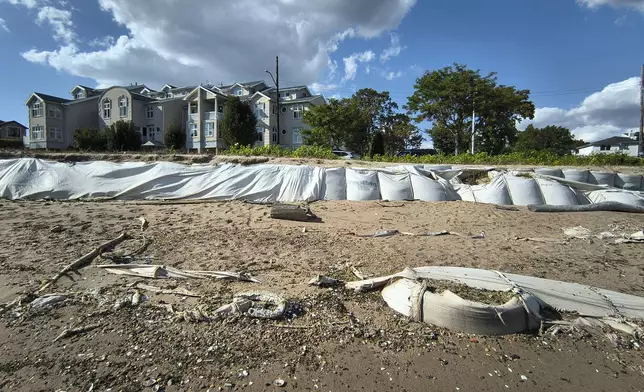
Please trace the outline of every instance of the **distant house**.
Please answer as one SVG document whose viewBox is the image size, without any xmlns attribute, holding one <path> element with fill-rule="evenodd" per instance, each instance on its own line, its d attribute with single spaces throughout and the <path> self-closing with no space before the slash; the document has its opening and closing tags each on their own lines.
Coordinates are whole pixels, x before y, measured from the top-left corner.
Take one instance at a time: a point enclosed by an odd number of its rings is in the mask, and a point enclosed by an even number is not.
<svg viewBox="0 0 644 392">
<path fill-rule="evenodd" d="M 0 120 L 0 140 L 22 141 L 26 134 L 27 127 L 16 121 L 4 121 Z"/>
<path fill-rule="evenodd" d="M 630 156 L 638 156 L 638 141 L 628 137 L 615 136 L 583 145 L 577 148 L 577 155 L 588 155 L 600 153 L 624 153 Z"/>
</svg>

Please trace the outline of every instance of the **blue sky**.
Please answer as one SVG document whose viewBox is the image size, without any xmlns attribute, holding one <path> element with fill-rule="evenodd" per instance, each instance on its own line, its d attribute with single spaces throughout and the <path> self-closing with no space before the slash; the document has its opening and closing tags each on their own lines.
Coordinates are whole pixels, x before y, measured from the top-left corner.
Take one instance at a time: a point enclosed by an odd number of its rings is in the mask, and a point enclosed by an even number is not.
<svg viewBox="0 0 644 392">
<path fill-rule="evenodd" d="M 365 87 L 388 91 L 402 105 L 413 90 L 414 79 L 426 71 L 459 62 L 484 72 L 497 71 L 500 82 L 531 90 L 537 113 L 532 123 L 538 126 L 553 124 L 567 126 L 579 137 L 593 141 L 639 126 L 639 71 L 644 60 L 639 51 L 644 30 L 644 0 L 504 0 L 486 1 L 464 0 L 331 0 L 315 2 L 293 0 L 269 1 L 206 2 L 201 0 L 0 0 L 0 41 L 3 51 L 2 93 L 0 97 L 0 119 L 27 122 L 26 98 L 34 91 L 66 97 L 74 85 L 104 86 L 136 82 L 159 88 L 164 84 L 229 83 L 238 80 L 268 79 L 263 69 L 273 67 L 275 54 L 280 54 L 282 84 L 308 84 L 327 96 L 349 96 L 354 90 Z"/>
</svg>

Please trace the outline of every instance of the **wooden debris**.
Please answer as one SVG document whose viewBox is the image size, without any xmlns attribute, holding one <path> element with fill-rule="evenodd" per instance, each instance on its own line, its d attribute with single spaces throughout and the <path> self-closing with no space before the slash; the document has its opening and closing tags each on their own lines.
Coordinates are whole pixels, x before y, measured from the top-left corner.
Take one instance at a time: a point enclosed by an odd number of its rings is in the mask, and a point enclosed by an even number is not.
<svg viewBox="0 0 644 392">
<path fill-rule="evenodd" d="M 366 278 L 367 277 L 354 266 L 352 266 L 350 267 L 352 272 L 357 278 L 361 280 L 365 280 Z"/>
<path fill-rule="evenodd" d="M 91 324 L 86 326 L 72 329 L 66 329 L 59 335 L 52 342 L 56 342 L 62 339 L 63 339 L 80 334 L 85 333 L 98 328 L 101 327 L 101 323 L 94 323 L 96 324 Z"/>
<path fill-rule="evenodd" d="M 49 281 L 43 285 L 40 289 L 36 291 L 37 294 L 42 292 L 57 282 L 57 280 L 68 273 L 84 267 L 90 264 L 97 257 L 101 254 L 119 244 L 122 242 L 131 238 L 128 234 L 124 232 L 117 237 L 100 245 L 90 252 L 70 264 L 64 268 Z"/>
</svg>

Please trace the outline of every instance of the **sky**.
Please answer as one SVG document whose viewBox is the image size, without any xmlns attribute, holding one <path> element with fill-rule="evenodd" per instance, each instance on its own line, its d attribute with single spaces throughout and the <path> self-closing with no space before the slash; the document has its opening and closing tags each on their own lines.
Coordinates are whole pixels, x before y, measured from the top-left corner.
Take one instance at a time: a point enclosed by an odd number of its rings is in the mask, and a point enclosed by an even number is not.
<svg viewBox="0 0 644 392">
<path fill-rule="evenodd" d="M 101 87 L 142 83 L 159 90 L 164 84 L 183 85 L 258 80 L 271 81 L 264 69 L 274 70 L 276 54 L 280 57 L 280 86 L 306 85 L 327 97 L 346 97 L 362 87 L 388 92 L 401 107 L 413 92 L 414 81 L 426 71 L 460 63 L 484 73 L 495 71 L 500 83 L 531 91 L 531 97 L 537 108 L 534 119 L 522 121 L 518 127 L 556 125 L 568 127 L 577 137 L 591 142 L 639 127 L 639 75 L 644 59 L 641 52 L 644 33 L 644 0 L 319 0 L 135 0 L 0 0 L 0 46 L 3 54 L 0 75 L 0 120 L 16 120 L 28 126 L 28 113 L 24 103 L 33 91 L 67 98 L 75 84 Z"/>
</svg>

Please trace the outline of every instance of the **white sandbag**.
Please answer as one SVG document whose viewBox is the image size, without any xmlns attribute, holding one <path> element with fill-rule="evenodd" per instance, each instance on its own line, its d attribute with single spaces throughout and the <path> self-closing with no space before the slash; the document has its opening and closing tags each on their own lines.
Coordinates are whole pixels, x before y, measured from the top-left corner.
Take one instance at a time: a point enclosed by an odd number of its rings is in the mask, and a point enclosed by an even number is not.
<svg viewBox="0 0 644 392">
<path fill-rule="evenodd" d="M 617 173 L 615 180 L 615 186 L 622 189 L 629 190 L 637 191 L 642 190 L 643 184 L 643 177 L 640 175 L 631 174 Z"/>
<path fill-rule="evenodd" d="M 473 186 L 465 184 L 452 184 L 453 187 L 457 193 L 460 200 L 465 201 L 472 202 L 476 202 L 476 200 L 473 189 Z"/>
<path fill-rule="evenodd" d="M 628 191 L 610 190 L 599 190 L 586 193 L 589 199 L 594 203 L 598 203 L 608 201 L 618 202 L 630 205 L 639 206 L 644 207 L 644 198 L 633 192 Z"/>
<path fill-rule="evenodd" d="M 589 181 L 589 177 L 590 173 L 588 170 L 566 169 L 562 171 L 563 173 L 563 177 L 568 180 L 576 181 L 584 183 L 588 183 Z"/>
<path fill-rule="evenodd" d="M 541 191 L 545 204 L 552 205 L 579 205 L 577 194 L 568 186 L 563 185 L 553 180 L 549 180 L 538 178 L 536 180 Z"/>
<path fill-rule="evenodd" d="M 560 168 L 546 167 L 542 167 L 540 168 L 535 168 L 534 171 L 535 173 L 545 175 L 549 175 L 551 176 L 563 178 L 565 176 Z"/>
<path fill-rule="evenodd" d="M 588 182 L 592 184 L 602 185 L 606 185 L 611 187 L 615 187 L 615 177 L 616 179 L 615 173 L 611 172 L 590 171 L 589 180 Z"/>
<path fill-rule="evenodd" d="M 384 200 L 414 200 L 414 194 L 412 190 L 412 186 L 409 173 L 401 174 L 397 174 L 389 172 L 379 171 L 377 172 L 381 197 Z"/>
<path fill-rule="evenodd" d="M 431 202 L 451 200 L 444 185 L 439 182 L 428 177 L 417 174 L 410 174 L 410 179 L 413 191 L 414 199 Z"/>
<path fill-rule="evenodd" d="M 488 184 L 482 185 L 476 185 L 471 187 L 476 202 L 503 205 L 511 205 L 512 201 L 508 192 L 507 186 L 503 176 L 498 176 L 493 181 Z"/>
<path fill-rule="evenodd" d="M 504 178 L 507 184 L 509 193 L 513 204 L 516 205 L 526 206 L 532 204 L 536 204 L 538 205 L 545 204 L 541 191 L 535 179 L 531 178 L 510 176 L 505 174 Z"/>
<path fill-rule="evenodd" d="M 324 193 L 324 200 L 346 200 L 346 181 L 345 168 L 328 168 L 324 169 L 325 186 Z"/>
<path fill-rule="evenodd" d="M 377 172 L 372 170 L 356 169 L 351 169 L 347 168 L 346 171 L 347 193 L 347 200 L 359 201 L 364 200 L 380 200 L 380 193 Z"/>
</svg>

